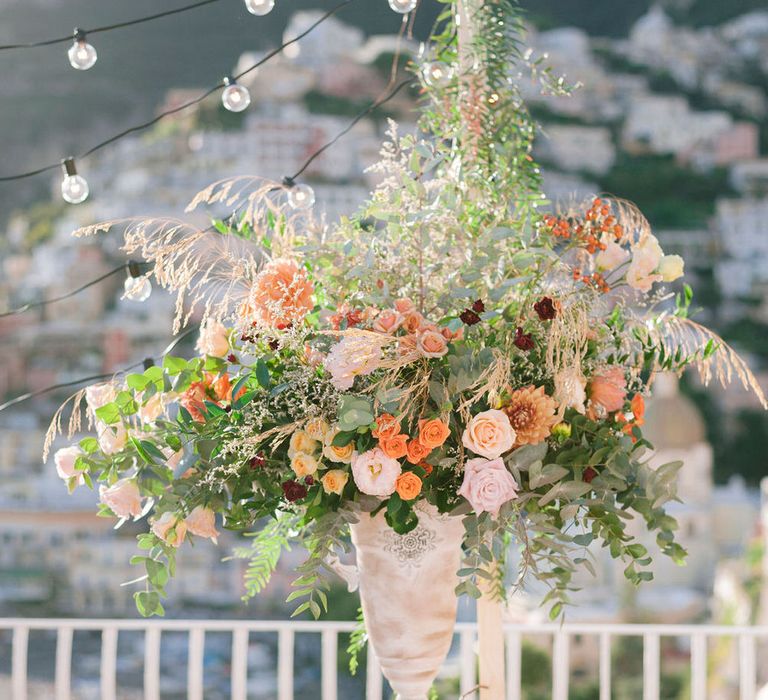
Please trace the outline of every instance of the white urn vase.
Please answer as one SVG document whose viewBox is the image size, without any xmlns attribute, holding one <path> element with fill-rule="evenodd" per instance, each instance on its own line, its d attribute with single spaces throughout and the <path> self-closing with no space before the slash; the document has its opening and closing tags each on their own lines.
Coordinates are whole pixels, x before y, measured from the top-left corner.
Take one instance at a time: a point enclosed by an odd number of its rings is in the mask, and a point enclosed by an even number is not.
<svg viewBox="0 0 768 700">
<path fill-rule="evenodd" d="M 404 535 L 398 535 L 386 523 L 383 511 L 372 517 L 363 512 L 358 523 L 351 525 L 352 539 L 356 549 L 360 594 L 368 637 L 385 676 L 400 700 L 426 700 L 428 692 L 450 648 L 454 630 L 457 606 L 457 598 L 454 591 L 461 559 L 461 544 L 464 532 L 462 517 L 441 516 L 433 505 L 425 504 L 417 508 L 419 523 L 415 529 Z"/>
</svg>

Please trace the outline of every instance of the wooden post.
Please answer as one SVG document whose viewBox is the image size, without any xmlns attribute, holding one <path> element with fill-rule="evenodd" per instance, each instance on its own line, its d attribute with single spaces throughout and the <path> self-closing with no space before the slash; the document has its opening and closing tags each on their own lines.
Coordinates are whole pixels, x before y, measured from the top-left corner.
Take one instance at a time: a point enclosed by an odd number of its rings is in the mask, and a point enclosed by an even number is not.
<svg viewBox="0 0 768 700">
<path fill-rule="evenodd" d="M 477 603 L 478 640 L 480 700 L 505 700 L 505 653 L 503 627 L 503 605 L 490 591 L 491 586 L 480 585 L 483 594 Z M 459 95 L 461 114 L 466 121 L 473 120 L 477 111 L 477 98 L 482 95 L 485 78 L 483 67 L 473 49 L 473 39 L 475 35 L 477 14 L 486 0 L 458 0 L 456 10 L 456 20 L 458 28 L 460 91 Z"/>
</svg>

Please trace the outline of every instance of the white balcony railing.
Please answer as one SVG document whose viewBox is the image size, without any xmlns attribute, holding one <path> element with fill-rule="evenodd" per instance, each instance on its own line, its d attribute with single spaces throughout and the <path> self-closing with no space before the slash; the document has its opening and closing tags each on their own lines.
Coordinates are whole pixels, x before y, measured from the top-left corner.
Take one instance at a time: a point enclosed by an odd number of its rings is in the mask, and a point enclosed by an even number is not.
<svg viewBox="0 0 768 700">
<path fill-rule="evenodd" d="M 159 700 L 161 641 L 163 633 L 182 633 L 188 635 L 186 692 L 188 700 L 203 700 L 205 633 L 225 633 L 231 635 L 231 700 L 247 700 L 249 634 L 270 633 L 277 637 L 276 700 L 294 700 L 294 644 L 296 633 L 318 634 L 321 641 L 321 700 L 338 700 L 337 675 L 338 635 L 351 632 L 355 624 L 346 622 L 175 620 L 0 619 L 0 634 L 12 632 L 11 700 L 27 700 L 29 635 L 31 631 L 48 630 L 56 633 L 54 700 L 71 700 L 73 635 L 77 631 L 101 632 L 99 687 L 99 697 L 103 700 L 117 700 L 118 635 L 122 632 L 142 633 L 144 637 L 142 697 L 146 700 Z M 683 641 L 690 650 L 691 700 L 704 700 L 707 696 L 707 643 L 720 637 L 736 640 L 738 700 L 755 700 L 757 690 L 757 641 L 768 640 L 768 627 L 689 625 L 589 624 L 532 624 L 506 626 L 507 700 L 518 700 L 521 696 L 521 654 L 523 638 L 534 636 L 551 640 L 552 662 L 552 700 L 568 700 L 571 672 L 571 646 L 575 637 L 582 641 L 589 637 L 597 646 L 595 673 L 599 676 L 600 700 L 611 700 L 611 653 L 613 640 L 622 637 L 641 637 L 643 642 L 642 700 L 660 700 L 661 638 L 675 638 Z M 476 625 L 457 623 L 460 693 L 476 698 L 472 691 L 477 688 L 475 649 Z M 369 651 L 366 675 L 366 700 L 382 700 L 383 681 L 376 658 Z"/>
</svg>

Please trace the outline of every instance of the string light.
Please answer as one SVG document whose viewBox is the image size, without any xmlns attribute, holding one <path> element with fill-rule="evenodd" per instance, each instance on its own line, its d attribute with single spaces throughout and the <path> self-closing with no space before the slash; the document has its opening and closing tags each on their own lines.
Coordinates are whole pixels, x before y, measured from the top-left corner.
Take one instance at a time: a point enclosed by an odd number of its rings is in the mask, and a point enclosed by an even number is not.
<svg viewBox="0 0 768 700">
<path fill-rule="evenodd" d="M 398 13 L 403 14 L 407 14 L 414 10 L 418 4 L 418 0 L 389 0 L 389 5 L 392 10 Z"/>
<path fill-rule="evenodd" d="M 450 82 L 453 77 L 453 67 L 441 61 L 433 61 L 425 64 L 422 69 L 422 77 L 425 84 L 429 87 L 445 87 Z"/>
<path fill-rule="evenodd" d="M 312 187 L 306 184 L 295 185 L 290 178 L 287 178 L 285 183 L 288 188 L 288 202 L 291 207 L 296 210 L 307 210 L 313 207 L 316 200 L 315 193 Z"/>
<path fill-rule="evenodd" d="M 126 129 L 97 144 L 77 157 L 83 159 L 88 157 L 97 151 L 131 134 L 150 128 L 162 120 L 200 103 L 224 87 L 222 82 L 195 98 L 160 113 L 148 121 Z M 271 50 L 258 61 L 248 68 L 232 77 L 237 80 L 254 71 L 284 51 L 286 47 L 290 46 L 307 36 L 319 26 L 342 9 L 357 0 L 343 0 L 327 11 L 302 32 L 288 40 L 276 48 Z M 60 167 L 58 162 L 28 171 L 6 176 L 0 176 L 0 182 L 14 181 L 36 176 Z M 90 30 L 90 34 L 96 31 L 103 31 L 133 24 L 197 7 L 221 0 L 204 0 L 193 5 L 173 11 L 169 11 L 147 18 L 95 30 Z M 10 45 L 0 46 L 0 50 L 12 48 L 17 48 L 60 43 L 59 39 L 35 44 Z"/>
<path fill-rule="evenodd" d="M 264 16 L 271 12 L 275 4 L 275 0 L 245 0 L 245 4 L 248 11 L 252 14 L 259 16 Z"/>
<path fill-rule="evenodd" d="M 97 62 L 97 53 L 95 48 L 86 41 L 86 34 L 83 30 L 76 28 L 74 32 L 74 41 L 68 52 L 69 61 L 72 67 L 78 70 L 88 70 Z"/>
<path fill-rule="evenodd" d="M 74 159 L 70 157 L 66 159 L 62 162 L 62 167 L 65 175 L 61 185 L 61 191 L 63 199 L 67 202 L 73 204 L 79 204 L 86 200 L 89 194 L 89 187 L 85 178 L 78 174 Z"/>
<path fill-rule="evenodd" d="M 237 83 L 235 79 L 231 77 L 226 77 L 224 81 L 225 88 L 222 93 L 221 100 L 223 105 L 228 111 L 237 113 L 245 110 L 251 104 L 251 97 L 248 89 L 244 86 Z"/>
<path fill-rule="evenodd" d="M 142 274 L 139 263 L 131 260 L 128 264 L 128 275 L 124 283 L 124 291 L 123 298 L 138 302 L 142 302 L 146 300 L 150 297 L 152 290 L 152 285 L 148 274 Z"/>
</svg>

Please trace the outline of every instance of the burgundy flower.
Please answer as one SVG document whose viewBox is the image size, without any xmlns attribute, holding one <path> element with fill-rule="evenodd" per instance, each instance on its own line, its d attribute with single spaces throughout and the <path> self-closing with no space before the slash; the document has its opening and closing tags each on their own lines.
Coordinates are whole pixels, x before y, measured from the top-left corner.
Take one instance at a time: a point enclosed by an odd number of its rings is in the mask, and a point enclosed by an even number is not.
<svg viewBox="0 0 768 700">
<path fill-rule="evenodd" d="M 526 351 L 532 350 L 535 346 L 532 336 L 524 333 L 522 327 L 517 327 L 514 340 L 514 345 L 521 350 Z"/>
<path fill-rule="evenodd" d="M 459 316 L 460 320 L 467 325 L 470 326 L 477 324 L 481 321 L 480 317 L 476 312 L 471 309 L 465 309 Z"/>
<path fill-rule="evenodd" d="M 312 486 L 315 482 L 314 478 L 310 475 L 309 475 L 305 477 L 304 481 L 307 486 Z"/>
<path fill-rule="evenodd" d="M 269 348 L 274 351 L 278 349 L 279 347 L 279 341 L 276 339 L 269 339 L 268 344 Z"/>
<path fill-rule="evenodd" d="M 479 299 L 474 302 L 472 306 L 472 310 L 479 314 L 485 311 L 485 305 L 483 301 Z"/>
<path fill-rule="evenodd" d="M 295 502 L 306 497 L 308 492 L 306 486 L 303 485 L 294 480 L 290 480 L 283 483 L 281 486 L 286 499 L 290 502 Z"/>
<path fill-rule="evenodd" d="M 553 300 L 550 298 L 545 296 L 539 301 L 534 304 L 534 309 L 542 321 L 555 319 L 556 311 Z"/>
<path fill-rule="evenodd" d="M 597 471 L 591 467 L 587 467 L 583 473 L 582 477 L 583 481 L 587 483 L 591 483 L 593 479 L 598 475 Z"/>
<path fill-rule="evenodd" d="M 227 356 L 228 363 L 233 363 L 233 364 L 237 362 L 237 359 L 235 355 L 231 353 Z"/>
<path fill-rule="evenodd" d="M 266 465 L 266 461 L 265 457 L 263 453 L 259 453 L 250 460 L 250 465 L 252 469 L 262 468 Z"/>
</svg>

